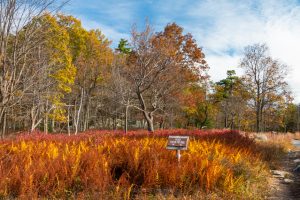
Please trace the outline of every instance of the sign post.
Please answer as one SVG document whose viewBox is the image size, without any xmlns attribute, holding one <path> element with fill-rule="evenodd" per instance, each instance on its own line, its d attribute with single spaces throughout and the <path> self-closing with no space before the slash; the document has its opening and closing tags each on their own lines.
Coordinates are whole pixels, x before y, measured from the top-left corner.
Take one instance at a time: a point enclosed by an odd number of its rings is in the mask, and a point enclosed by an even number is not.
<svg viewBox="0 0 300 200">
<path fill-rule="evenodd" d="M 181 158 L 180 150 L 176 150 L 176 156 L 178 160 L 179 163 L 180 161 L 180 156 Z"/>
<path fill-rule="evenodd" d="M 181 155 L 180 152 L 182 150 L 187 150 L 188 148 L 189 136 L 169 136 L 168 141 L 167 147 L 165 147 L 169 150 L 176 150 L 176 156 L 178 160 L 179 164 L 180 162 Z"/>
</svg>

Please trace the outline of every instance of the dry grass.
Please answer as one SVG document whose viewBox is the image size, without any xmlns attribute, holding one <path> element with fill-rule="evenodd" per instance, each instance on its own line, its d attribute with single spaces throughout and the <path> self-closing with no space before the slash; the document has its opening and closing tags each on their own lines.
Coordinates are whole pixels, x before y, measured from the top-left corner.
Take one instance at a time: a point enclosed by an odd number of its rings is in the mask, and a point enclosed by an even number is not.
<svg viewBox="0 0 300 200">
<path fill-rule="evenodd" d="M 263 133 L 268 137 L 269 143 L 277 144 L 283 146 L 287 151 L 296 148 L 292 145 L 291 141 L 294 139 L 300 139 L 300 133 L 273 133 L 267 132 L 269 133 Z"/>
<path fill-rule="evenodd" d="M 14 139 L 5 140 L 0 143 L 0 196 L 4 198 L 19 198 L 23 199 L 44 197 L 51 198 L 67 198 L 74 197 L 91 199 L 95 198 L 110 199 L 149 199 L 153 198 L 182 199 L 192 199 L 197 197 L 223 199 L 259 199 L 264 197 L 265 187 L 265 181 L 268 174 L 267 161 L 275 159 L 272 147 L 258 145 L 254 141 L 235 132 L 214 130 L 210 131 L 166 130 L 150 135 L 145 131 L 131 132 L 126 136 L 120 132 L 110 133 L 103 131 L 94 131 L 70 137 L 63 135 L 51 135 L 37 134 L 20 136 Z M 178 163 L 174 151 L 166 150 L 167 136 L 171 134 L 189 135 L 191 139 L 188 151 L 183 152 L 180 165 Z"/>
</svg>

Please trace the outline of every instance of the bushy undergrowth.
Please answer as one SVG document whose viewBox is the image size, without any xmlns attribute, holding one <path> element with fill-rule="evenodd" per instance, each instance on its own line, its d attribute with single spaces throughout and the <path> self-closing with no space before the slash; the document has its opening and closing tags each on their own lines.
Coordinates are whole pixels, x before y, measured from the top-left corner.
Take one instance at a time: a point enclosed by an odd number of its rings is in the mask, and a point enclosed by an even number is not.
<svg viewBox="0 0 300 200">
<path fill-rule="evenodd" d="M 125 136 L 122 132 L 91 131 L 74 136 L 58 135 L 47 135 L 39 133 L 29 135 L 25 134 L 13 139 L 0 141 L 0 196 L 8 198 L 39 198 L 43 197 L 54 198 L 67 198 L 71 197 L 93 199 L 123 199 L 152 197 L 156 195 L 182 197 L 197 194 L 213 194 L 219 197 L 230 197 L 246 199 L 262 198 L 265 182 L 265 176 L 268 170 L 264 159 L 263 148 L 250 139 L 242 136 L 237 132 L 215 130 L 211 131 L 165 130 L 150 134 L 145 131 L 128 132 Z M 166 150 L 167 135 L 190 135 L 189 150 L 182 152 L 181 163 L 177 162 L 175 151 Z"/>
<path fill-rule="evenodd" d="M 300 133 L 273 133 L 268 132 L 266 133 L 262 133 L 266 135 L 268 139 L 268 143 L 276 145 L 279 145 L 283 147 L 286 151 L 295 149 L 295 146 L 290 142 L 294 139 L 299 139 L 300 137 Z"/>
<path fill-rule="evenodd" d="M 262 152 L 261 157 L 264 161 L 266 161 L 271 169 L 280 169 L 282 164 L 282 160 L 286 153 L 290 151 L 297 150 L 297 147 L 293 145 L 291 141 L 295 139 L 299 138 L 300 134 L 298 133 L 280 133 L 264 132 L 266 133 L 261 133 L 259 134 L 264 135 L 267 137 L 267 141 L 261 141 L 257 146 L 257 150 L 261 152 Z"/>
</svg>

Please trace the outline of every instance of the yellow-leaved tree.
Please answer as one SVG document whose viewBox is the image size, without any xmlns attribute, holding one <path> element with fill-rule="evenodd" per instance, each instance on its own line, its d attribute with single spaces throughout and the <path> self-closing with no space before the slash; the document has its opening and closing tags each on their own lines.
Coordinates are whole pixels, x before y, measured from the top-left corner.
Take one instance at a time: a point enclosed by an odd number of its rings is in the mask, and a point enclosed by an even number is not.
<svg viewBox="0 0 300 200">
<path fill-rule="evenodd" d="M 66 122 L 66 112 L 65 103 L 62 101 L 66 93 L 70 93 L 75 80 L 76 72 L 76 68 L 73 63 L 73 56 L 71 47 L 70 49 L 71 44 L 70 35 L 68 31 L 68 27 L 65 26 L 61 23 L 59 23 L 59 17 L 54 16 L 49 14 L 45 14 L 41 20 L 44 27 L 45 36 L 47 37 L 46 42 L 44 46 L 44 52 L 49 60 L 49 70 L 48 70 L 50 81 L 53 81 L 53 86 L 50 87 L 47 97 L 49 101 L 46 106 L 47 107 L 45 115 L 45 131 L 49 130 L 48 129 L 48 116 L 54 121 L 62 122 Z"/>
<path fill-rule="evenodd" d="M 70 124 L 72 124 L 76 135 L 79 128 L 82 130 L 89 128 L 91 98 L 96 95 L 96 91 L 99 87 L 99 86 L 104 84 L 109 76 L 110 72 L 109 68 L 113 61 L 113 52 L 110 46 L 111 42 L 102 34 L 100 30 L 92 30 L 88 31 L 82 27 L 81 21 L 71 16 L 59 15 L 55 18 L 56 24 L 67 36 L 65 39 L 64 44 L 56 44 L 59 45 L 63 45 L 68 52 L 68 64 L 72 65 L 73 74 L 66 73 L 66 68 L 53 74 L 53 78 L 57 80 L 61 85 L 60 88 L 66 93 L 69 93 L 67 97 L 63 100 L 67 103 L 62 105 L 66 108 L 55 111 L 64 111 L 61 113 L 55 113 L 55 116 L 63 117 L 55 120 L 67 122 L 68 132 L 69 134 L 71 130 Z M 72 77 L 72 84 L 68 82 Z M 67 86 L 68 87 L 63 88 L 61 86 Z M 59 41 L 57 39 L 54 44 Z M 69 111 L 66 114 L 65 110 Z M 57 101 L 58 103 L 62 101 Z"/>
<path fill-rule="evenodd" d="M 87 34 L 85 42 L 85 46 L 84 50 L 80 53 L 77 59 L 75 64 L 79 72 L 76 77 L 76 88 L 80 96 L 76 97 L 77 101 L 78 107 L 76 116 L 74 116 L 75 122 L 75 134 L 78 130 L 79 120 L 81 118 L 83 123 L 81 130 L 83 131 L 89 128 L 90 122 L 90 111 L 91 99 L 97 95 L 97 89 L 102 86 L 106 83 L 110 76 L 110 68 L 112 64 L 114 56 L 112 49 L 110 47 L 111 42 L 102 34 L 100 30 L 90 30 Z M 82 113 L 80 117 L 80 112 Z"/>
</svg>

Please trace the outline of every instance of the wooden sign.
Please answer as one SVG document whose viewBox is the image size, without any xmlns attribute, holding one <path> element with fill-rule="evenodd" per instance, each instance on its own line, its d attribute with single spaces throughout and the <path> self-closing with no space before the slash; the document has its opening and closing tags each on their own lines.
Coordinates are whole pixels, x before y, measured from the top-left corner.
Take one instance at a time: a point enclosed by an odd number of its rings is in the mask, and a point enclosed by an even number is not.
<svg viewBox="0 0 300 200">
<path fill-rule="evenodd" d="M 167 147 L 166 148 L 170 150 L 187 150 L 188 146 L 189 138 L 189 136 L 169 136 L 168 141 Z"/>
</svg>

